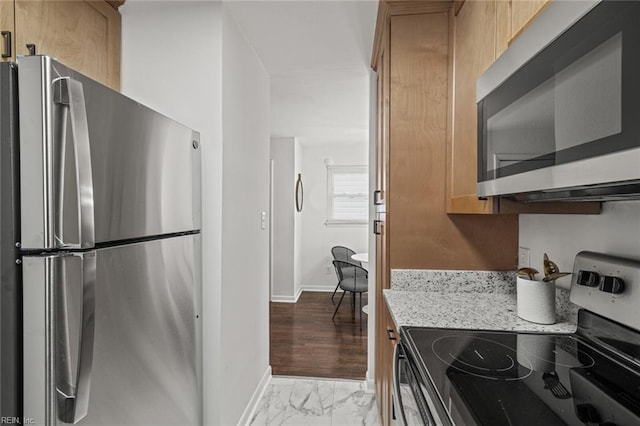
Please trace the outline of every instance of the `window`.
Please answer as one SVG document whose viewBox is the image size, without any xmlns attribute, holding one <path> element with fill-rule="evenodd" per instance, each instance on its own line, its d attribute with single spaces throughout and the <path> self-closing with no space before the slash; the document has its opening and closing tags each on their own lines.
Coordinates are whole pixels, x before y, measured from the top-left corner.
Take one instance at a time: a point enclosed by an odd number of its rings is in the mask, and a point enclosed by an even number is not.
<svg viewBox="0 0 640 426">
<path fill-rule="evenodd" d="M 327 166 L 328 186 L 328 218 L 325 225 L 340 225 L 367 224 L 369 212 L 368 192 L 368 183 L 369 179 L 367 166 Z"/>
</svg>

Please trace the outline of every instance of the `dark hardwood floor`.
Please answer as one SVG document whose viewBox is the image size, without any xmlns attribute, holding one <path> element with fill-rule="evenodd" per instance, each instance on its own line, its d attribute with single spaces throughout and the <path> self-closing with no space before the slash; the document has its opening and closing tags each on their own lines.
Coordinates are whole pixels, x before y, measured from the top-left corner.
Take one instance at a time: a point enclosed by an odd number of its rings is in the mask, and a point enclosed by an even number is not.
<svg viewBox="0 0 640 426">
<path fill-rule="evenodd" d="M 331 318 L 336 307 L 331 301 L 331 293 L 323 292 L 303 292 L 297 303 L 270 303 L 270 360 L 273 375 L 301 376 L 331 378 L 364 379 L 367 368 L 367 315 L 363 313 L 361 323 L 359 319 L 359 297 L 356 303 L 356 311 L 352 311 L 351 301 L 347 293 L 333 322 Z M 362 299 L 363 307 L 367 302 L 366 292 Z M 334 302 L 338 303 L 341 293 L 337 293 Z"/>
</svg>

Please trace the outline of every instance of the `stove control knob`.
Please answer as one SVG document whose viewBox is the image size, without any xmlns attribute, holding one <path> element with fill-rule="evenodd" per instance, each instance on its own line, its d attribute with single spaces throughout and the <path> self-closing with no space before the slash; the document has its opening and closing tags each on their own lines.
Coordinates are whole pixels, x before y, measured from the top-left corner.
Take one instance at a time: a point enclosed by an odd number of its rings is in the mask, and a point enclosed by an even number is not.
<svg viewBox="0 0 640 426">
<path fill-rule="evenodd" d="M 594 287 L 598 286 L 600 279 L 600 275 L 596 272 L 591 271 L 579 270 L 577 278 L 577 284 L 585 286 Z"/>
<path fill-rule="evenodd" d="M 600 278 L 599 289 L 601 291 L 606 292 L 614 294 L 620 294 L 624 292 L 625 286 L 624 281 L 620 278 L 612 276 L 604 276 Z"/>
</svg>

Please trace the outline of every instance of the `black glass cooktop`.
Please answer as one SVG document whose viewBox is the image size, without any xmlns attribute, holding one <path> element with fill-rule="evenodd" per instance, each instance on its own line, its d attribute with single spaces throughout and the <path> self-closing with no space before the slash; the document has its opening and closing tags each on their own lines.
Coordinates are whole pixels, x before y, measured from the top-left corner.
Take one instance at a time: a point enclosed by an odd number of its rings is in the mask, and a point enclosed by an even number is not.
<svg viewBox="0 0 640 426">
<path fill-rule="evenodd" d="M 620 360 L 577 335 L 559 335 L 416 328 L 403 329 L 403 342 L 416 363 L 424 380 L 430 380 L 439 394 L 440 401 L 456 425 L 519 425 L 640 425 L 640 376 L 631 363 Z"/>
</svg>

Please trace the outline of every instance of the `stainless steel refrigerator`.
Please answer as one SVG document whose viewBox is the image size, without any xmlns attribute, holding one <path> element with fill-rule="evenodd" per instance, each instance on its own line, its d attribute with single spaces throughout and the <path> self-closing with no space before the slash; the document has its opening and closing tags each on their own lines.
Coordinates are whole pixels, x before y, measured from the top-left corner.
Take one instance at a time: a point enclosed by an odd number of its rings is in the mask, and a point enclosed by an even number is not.
<svg viewBox="0 0 640 426">
<path fill-rule="evenodd" d="M 198 425 L 202 423 L 201 347 L 200 150 L 198 133 L 76 72 L 46 56 L 31 56 L 0 64 L 0 270 L 2 279 L 0 291 L 0 408 L 3 423 L 109 425 Z"/>
</svg>

